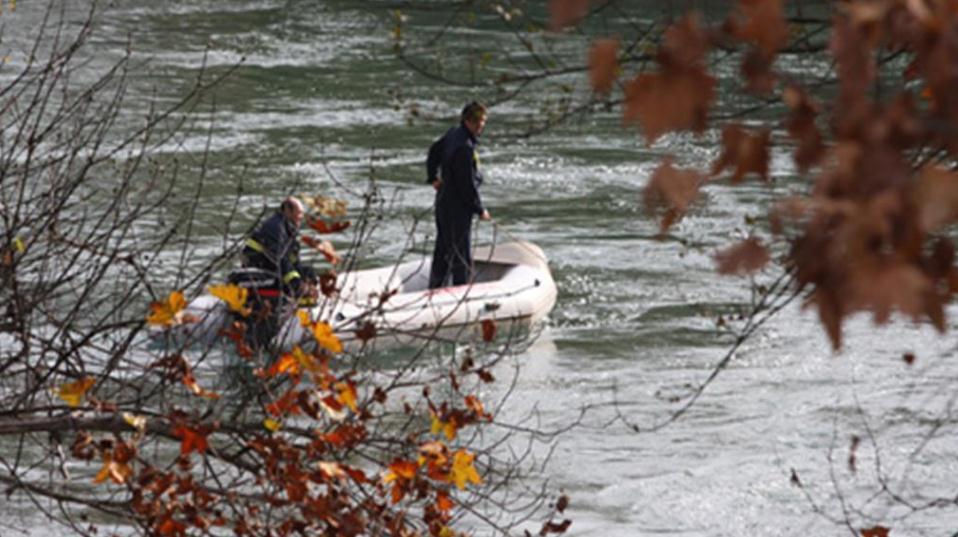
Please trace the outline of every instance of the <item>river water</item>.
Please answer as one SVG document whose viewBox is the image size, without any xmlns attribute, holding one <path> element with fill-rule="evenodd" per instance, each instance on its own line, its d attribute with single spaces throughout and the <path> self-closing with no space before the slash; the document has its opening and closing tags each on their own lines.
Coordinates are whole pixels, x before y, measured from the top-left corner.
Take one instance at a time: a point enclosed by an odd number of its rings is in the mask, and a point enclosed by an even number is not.
<svg viewBox="0 0 958 537">
<path fill-rule="evenodd" d="M 952 336 L 902 320 L 878 329 L 864 316 L 848 323 L 844 351 L 833 353 L 814 314 L 795 303 L 782 311 L 740 349 L 733 360 L 685 415 L 663 430 L 644 432 L 679 406 L 672 398 L 685 396 L 708 376 L 733 342 L 716 320 L 748 308 L 749 282 L 715 274 L 712 254 L 748 232 L 747 218 L 764 215 L 772 198 L 803 186 L 783 152 L 773 157 L 773 185 L 710 183 L 693 212 L 664 237 L 642 206 L 641 189 L 663 154 L 674 154 L 681 163 L 705 167 L 717 155 L 714 135 L 668 138 L 649 148 L 635 131 L 623 128 L 614 114 L 596 114 L 527 139 L 514 136 L 521 114 L 536 110 L 545 95 L 529 95 L 493 107 L 481 149 L 484 201 L 505 232 L 539 244 L 548 255 L 559 290 L 558 302 L 538 340 L 517 358 L 522 365 L 516 389 L 500 417 L 507 419 L 535 411 L 544 430 L 567 427 L 587 408 L 579 425 L 558 436 L 540 478 L 570 496 L 571 535 L 788 536 L 853 534 L 838 521 L 848 518 L 852 529 L 884 524 L 896 535 L 951 535 L 958 527 L 958 508 L 918 508 L 937 497 L 954 498 L 958 481 L 956 426 L 949 418 L 958 373 Z M 391 218 L 382 223 L 363 255 L 370 263 L 387 261 L 399 253 L 413 221 L 420 218 L 416 249 L 427 249 L 432 190 L 423 184 L 423 162 L 429 142 L 450 126 L 464 101 L 495 95 L 445 86 L 408 71 L 391 53 L 392 10 L 407 4 L 345 1 L 205 0 L 173 3 L 123 0 L 108 8 L 94 46 L 103 61 L 121 53 L 130 32 L 136 59 L 130 102 L 171 101 L 191 84 L 204 61 L 214 74 L 240 65 L 215 93 L 209 174 L 200 211 L 199 250 L 213 252 L 221 243 L 221 220 L 242 181 L 242 218 L 247 223 L 285 192 L 323 192 L 343 196 L 363 189 L 372 175 L 391 201 Z M 406 10 L 406 32 L 436 32 L 446 19 L 424 5 Z M 208 141 L 200 127 L 169 144 L 168 151 L 182 158 L 198 158 Z M 463 45 L 512 40 L 509 33 L 490 29 L 463 35 Z M 405 104 L 415 101 L 436 120 L 411 119 Z M 852 435 L 862 438 L 854 473 L 848 463 Z M 906 506 L 881 493 L 882 483 L 913 503 Z M 33 7 L 21 1 L 15 16 L 27 17 Z M 492 239 L 492 228 L 482 223 L 480 240 Z M 901 358 L 909 351 L 917 356 L 910 368 Z M 569 55 L 584 54 L 570 38 Z M 791 482 L 793 469 L 804 487 Z"/>
</svg>

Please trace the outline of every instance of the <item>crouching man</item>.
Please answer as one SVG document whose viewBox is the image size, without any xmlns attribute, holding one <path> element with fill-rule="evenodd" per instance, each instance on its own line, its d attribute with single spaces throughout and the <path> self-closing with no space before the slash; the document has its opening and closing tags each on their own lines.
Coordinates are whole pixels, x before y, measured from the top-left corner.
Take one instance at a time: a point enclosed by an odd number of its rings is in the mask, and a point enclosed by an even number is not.
<svg viewBox="0 0 958 537">
<path fill-rule="evenodd" d="M 247 342 L 255 348 L 265 348 L 277 333 L 283 320 L 291 316 L 298 305 L 312 303 L 317 298 L 316 273 L 312 268 L 301 263 L 299 255 L 299 232 L 304 214 L 303 202 L 291 196 L 283 200 L 278 210 L 261 223 L 247 239 L 242 254 L 242 268 L 230 274 L 230 282 L 249 289 L 248 304 L 252 310 L 247 327 Z"/>
</svg>

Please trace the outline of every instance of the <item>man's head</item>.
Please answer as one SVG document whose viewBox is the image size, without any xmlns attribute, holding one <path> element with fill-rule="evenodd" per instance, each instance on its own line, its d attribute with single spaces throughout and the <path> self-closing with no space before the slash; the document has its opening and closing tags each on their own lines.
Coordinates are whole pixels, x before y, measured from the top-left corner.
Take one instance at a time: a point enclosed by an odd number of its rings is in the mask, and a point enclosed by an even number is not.
<svg viewBox="0 0 958 537">
<path fill-rule="evenodd" d="M 302 202 L 297 198 L 293 196 L 288 197 L 281 203 L 280 210 L 286 219 L 294 223 L 297 228 L 300 226 L 304 212 L 304 208 Z"/>
<path fill-rule="evenodd" d="M 475 136 L 481 135 L 485 125 L 488 114 L 487 108 L 481 103 L 477 101 L 472 101 L 463 108 L 461 115 L 461 121 L 471 133 Z"/>
</svg>

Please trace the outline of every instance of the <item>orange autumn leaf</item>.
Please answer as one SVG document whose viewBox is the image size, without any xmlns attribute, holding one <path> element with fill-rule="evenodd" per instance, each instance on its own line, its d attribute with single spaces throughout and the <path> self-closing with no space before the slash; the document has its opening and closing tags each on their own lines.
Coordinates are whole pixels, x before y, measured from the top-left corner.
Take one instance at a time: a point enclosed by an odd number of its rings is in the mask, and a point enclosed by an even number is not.
<svg viewBox="0 0 958 537">
<path fill-rule="evenodd" d="M 480 484 L 481 479 L 473 464 L 475 455 L 461 449 L 455 452 L 453 459 L 452 467 L 447 478 L 448 481 L 454 483 L 460 490 L 464 489 L 467 483 Z"/>
<path fill-rule="evenodd" d="M 606 94 L 610 92 L 613 84 L 618 75 L 619 69 L 617 56 L 619 47 L 619 39 L 599 39 L 594 41 L 589 52 L 589 75 L 591 86 L 597 93 Z"/>
<path fill-rule="evenodd" d="M 209 399 L 218 399 L 220 395 L 200 387 L 192 373 L 187 373 L 183 375 L 182 383 L 188 387 L 193 394 L 202 397 Z"/>
<path fill-rule="evenodd" d="M 414 478 L 419 466 L 413 461 L 401 459 L 396 459 L 389 465 L 386 473 L 383 478 L 384 483 L 388 483 L 399 479 L 406 480 L 410 480 Z"/>
<path fill-rule="evenodd" d="M 757 238 L 751 237 L 717 253 L 715 257 L 718 273 L 728 275 L 742 275 L 754 272 L 765 266 L 770 259 L 768 251 Z"/>
<path fill-rule="evenodd" d="M 317 322 L 313 328 L 313 334 L 316 341 L 321 347 L 335 354 L 342 353 L 343 349 L 342 343 L 333 331 L 331 326 L 325 322 Z"/>
<path fill-rule="evenodd" d="M 185 524 L 168 517 L 163 523 L 159 525 L 158 530 L 160 535 L 169 535 L 174 536 L 185 535 L 187 527 Z"/>
<path fill-rule="evenodd" d="M 154 302 L 150 304 L 151 312 L 146 319 L 149 324 L 156 326 L 170 326 L 190 321 L 182 315 L 182 311 L 187 305 L 184 295 L 181 291 L 173 291 L 169 295 L 166 301 Z"/>
<path fill-rule="evenodd" d="M 251 312 L 251 308 L 246 305 L 248 297 L 248 289 L 239 286 L 234 284 L 227 284 L 223 285 L 214 285 L 208 287 L 208 291 L 214 296 L 225 302 L 228 306 L 230 311 L 238 313 L 243 316 L 248 316 Z"/>
<path fill-rule="evenodd" d="M 482 403 L 475 395 L 469 395 L 464 398 L 465 406 L 472 411 L 479 417 L 492 418 L 485 411 Z"/>
<path fill-rule="evenodd" d="M 337 393 L 337 400 L 345 406 L 349 408 L 354 412 L 358 412 L 357 401 L 357 392 L 354 384 L 349 381 L 342 381 L 334 384 L 333 387 Z"/>
<path fill-rule="evenodd" d="M 94 478 L 93 483 L 98 484 L 103 482 L 108 478 L 116 484 L 123 484 L 133 473 L 132 469 L 124 462 L 120 462 L 115 460 L 110 452 L 108 451 L 103 453 L 103 465 L 101 469 Z"/>
<path fill-rule="evenodd" d="M 195 429 L 182 425 L 173 430 L 173 435 L 177 438 L 181 439 L 181 455 L 186 455 L 194 451 L 203 454 L 208 449 L 208 445 L 206 435 Z"/>
<path fill-rule="evenodd" d="M 79 406 L 81 401 L 86 393 L 96 382 L 95 378 L 91 377 L 85 377 L 79 380 L 65 384 L 57 390 L 57 395 L 67 403 L 70 407 L 75 408 Z"/>
<path fill-rule="evenodd" d="M 454 503 L 448 494 L 444 491 L 438 491 L 436 495 L 436 502 L 435 504 L 438 511 L 443 512 L 448 512 L 454 507 Z"/>
<path fill-rule="evenodd" d="M 342 231 L 350 227 L 351 222 L 347 220 L 328 223 L 322 219 L 314 218 L 307 218 L 307 225 L 316 232 L 322 234 L 329 234 Z"/>
<path fill-rule="evenodd" d="M 266 376 L 271 378 L 284 373 L 294 377 L 299 375 L 299 363 L 292 353 L 285 353 L 266 370 Z"/>
</svg>

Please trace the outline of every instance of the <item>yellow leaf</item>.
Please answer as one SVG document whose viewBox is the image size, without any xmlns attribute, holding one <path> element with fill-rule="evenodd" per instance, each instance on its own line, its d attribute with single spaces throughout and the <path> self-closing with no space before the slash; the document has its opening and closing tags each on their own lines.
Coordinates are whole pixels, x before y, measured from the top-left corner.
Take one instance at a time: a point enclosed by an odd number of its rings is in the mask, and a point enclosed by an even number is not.
<svg viewBox="0 0 958 537">
<path fill-rule="evenodd" d="M 147 322 L 152 325 L 165 326 L 170 326 L 174 324 L 178 324 L 184 321 L 181 314 L 186 305 L 185 297 L 181 291 L 172 291 L 165 302 L 154 302 L 150 305 L 152 313 L 147 316 Z"/>
<path fill-rule="evenodd" d="M 457 435 L 457 428 L 455 423 L 451 420 L 447 422 L 442 421 L 437 415 L 433 415 L 430 431 L 433 435 L 440 433 L 440 431 L 445 435 L 448 440 L 454 440 Z"/>
<path fill-rule="evenodd" d="M 21 254 L 25 252 L 26 248 L 24 241 L 21 238 L 17 237 L 13 239 L 13 245 L 16 251 Z M 8 58 L 10 57 L 5 57 Z"/>
<path fill-rule="evenodd" d="M 317 322 L 313 329 L 314 336 L 318 344 L 323 348 L 337 354 L 343 351 L 342 343 L 334 333 L 330 325 L 325 322 Z"/>
<path fill-rule="evenodd" d="M 299 309 L 297 312 L 297 316 L 302 327 L 306 327 L 310 326 L 312 322 L 311 320 L 309 311 L 305 309 Z"/>
<path fill-rule="evenodd" d="M 438 537 L 455 537 L 456 533 L 450 527 L 443 525 L 438 533 Z"/>
<path fill-rule="evenodd" d="M 337 390 L 337 400 L 349 408 L 354 412 L 358 410 L 356 401 L 357 395 L 355 387 L 350 382 L 336 382 L 333 387 Z"/>
<path fill-rule="evenodd" d="M 275 432 L 279 430 L 282 426 L 281 422 L 270 418 L 266 418 L 263 422 L 264 427 L 271 432 Z"/>
<path fill-rule="evenodd" d="M 481 479 L 473 465 L 475 455 L 461 449 L 455 453 L 451 470 L 447 478 L 447 480 L 456 484 L 457 488 L 464 489 L 468 481 L 474 484 L 481 484 Z"/>
<path fill-rule="evenodd" d="M 299 367 L 296 358 L 291 354 L 286 353 L 282 355 L 279 359 L 270 366 L 266 373 L 267 377 L 274 377 L 279 374 L 286 373 L 291 376 L 297 376 L 299 373 Z"/>
<path fill-rule="evenodd" d="M 122 414 L 124 420 L 127 424 L 141 432 L 143 432 L 145 429 L 147 421 L 145 417 L 126 412 Z"/>
<path fill-rule="evenodd" d="M 318 364 L 312 355 L 305 353 L 297 344 L 292 351 L 292 355 L 296 360 L 301 370 L 308 371 L 312 373 L 318 373 L 322 371 L 322 367 Z"/>
<path fill-rule="evenodd" d="M 248 294 L 248 289 L 232 284 L 227 284 L 223 285 L 215 285 L 208 287 L 210 294 L 226 302 L 230 310 L 244 316 L 248 316 L 251 312 L 251 308 L 246 305 Z"/>
<path fill-rule="evenodd" d="M 66 402 L 71 407 L 75 408 L 79 406 L 81 401 L 85 394 L 96 382 L 93 377 L 84 377 L 84 378 L 64 385 L 59 388 L 57 392 L 58 396 Z"/>
<path fill-rule="evenodd" d="M 96 484 L 102 483 L 108 478 L 117 484 L 122 484 L 133 474 L 132 470 L 127 464 L 114 461 L 110 452 L 105 452 L 103 456 L 104 465 L 92 481 Z"/>
</svg>

